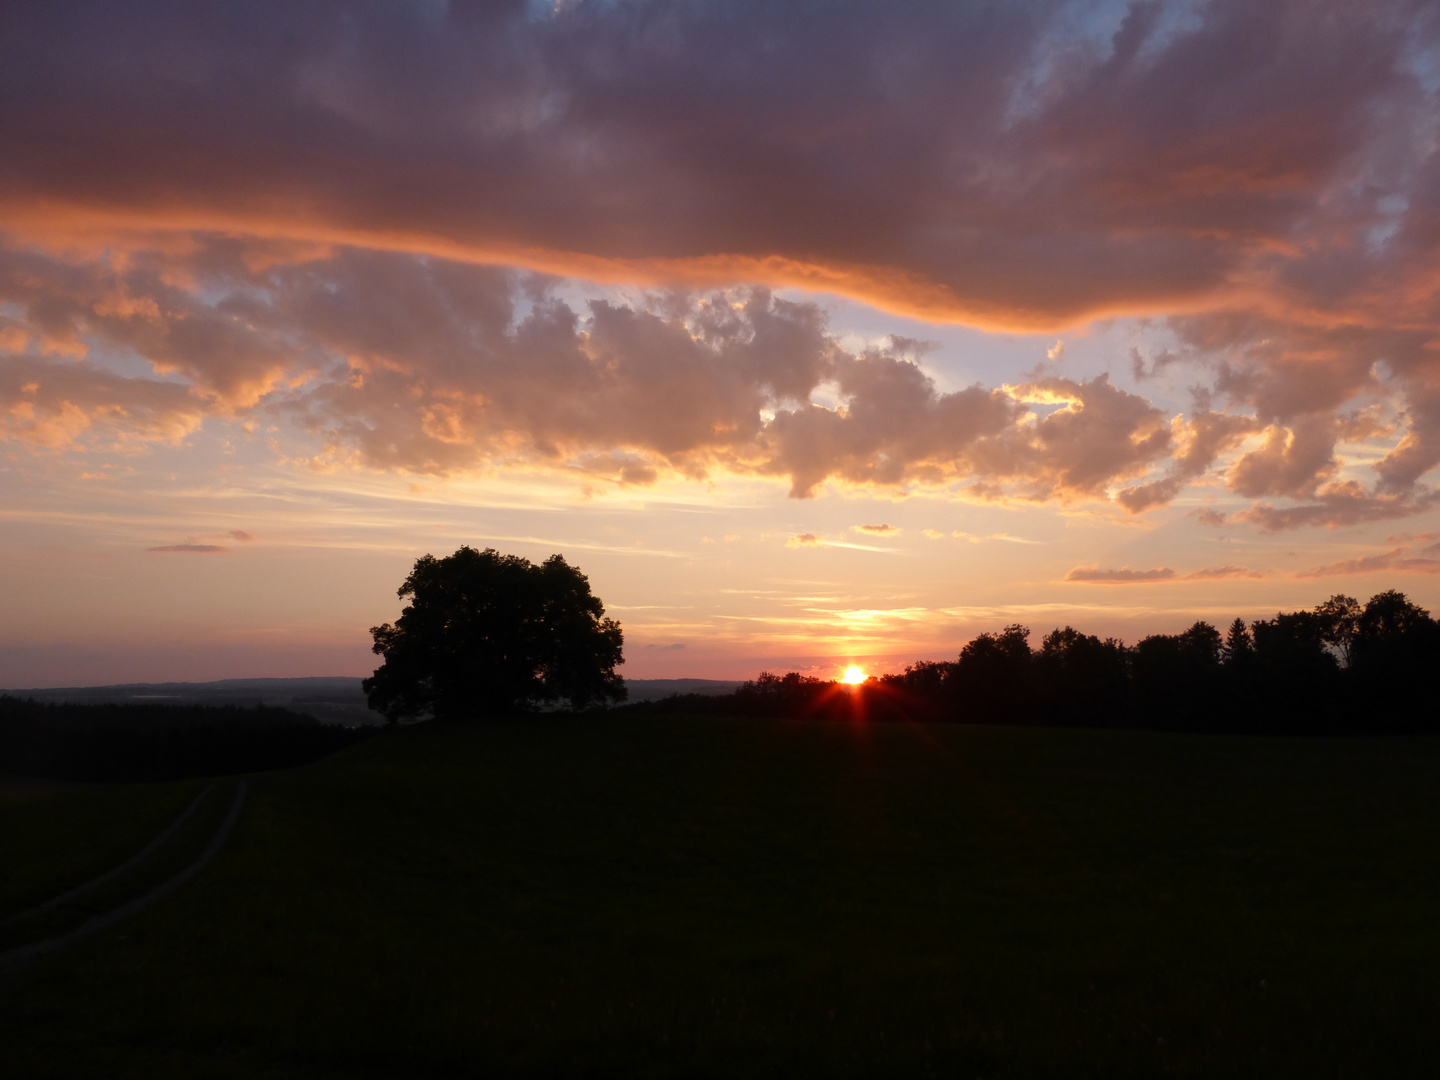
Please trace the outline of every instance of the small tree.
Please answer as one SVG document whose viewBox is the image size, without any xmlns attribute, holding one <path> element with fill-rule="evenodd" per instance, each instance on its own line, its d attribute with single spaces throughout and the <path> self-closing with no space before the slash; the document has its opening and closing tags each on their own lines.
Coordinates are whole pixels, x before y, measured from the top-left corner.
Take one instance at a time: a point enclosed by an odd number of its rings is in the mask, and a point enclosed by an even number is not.
<svg viewBox="0 0 1440 1080">
<path fill-rule="evenodd" d="M 538 566 L 523 558 L 465 546 L 446 558 L 421 557 L 397 593 L 412 600 L 395 623 L 372 627 L 373 651 L 385 661 L 363 685 L 371 706 L 392 721 L 429 714 L 437 718 L 504 715 L 563 700 L 575 708 L 625 699 L 625 687 L 614 669 L 623 662 L 621 627 L 605 616 L 602 602 L 591 593 L 587 577 L 557 554 Z"/>
<path fill-rule="evenodd" d="M 1224 662 L 1233 669 L 1248 668 L 1253 661 L 1254 647 L 1250 633 L 1243 619 L 1237 617 L 1231 624 L 1227 632 L 1222 652 Z"/>
<path fill-rule="evenodd" d="M 1313 610 L 1319 620 L 1324 641 L 1335 650 L 1343 664 L 1348 667 L 1352 661 L 1352 646 L 1362 614 L 1362 610 L 1357 600 L 1344 594 L 1335 594 Z"/>
</svg>

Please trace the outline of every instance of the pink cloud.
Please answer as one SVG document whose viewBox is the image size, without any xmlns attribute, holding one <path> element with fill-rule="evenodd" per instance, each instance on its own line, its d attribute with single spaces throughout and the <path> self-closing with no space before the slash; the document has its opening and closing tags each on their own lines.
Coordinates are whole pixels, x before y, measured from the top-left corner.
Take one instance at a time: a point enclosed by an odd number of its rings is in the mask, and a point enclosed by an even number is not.
<svg viewBox="0 0 1440 1080">
<path fill-rule="evenodd" d="M 1096 565 L 1084 567 L 1077 567 L 1068 572 L 1064 580 L 1068 582 L 1095 584 L 1149 584 L 1165 582 L 1208 581 L 1243 579 L 1258 579 L 1267 576 L 1262 572 L 1236 565 L 1231 565 L 1194 571 L 1180 576 L 1172 568 L 1166 567 L 1143 570 L 1135 570 L 1127 567 L 1119 569 L 1101 569 Z"/>
<path fill-rule="evenodd" d="M 1118 569 L 1101 569 L 1097 566 L 1075 567 L 1066 574 L 1065 581 L 1070 582 L 1097 584 L 1147 584 L 1174 580 L 1177 576 L 1175 571 L 1168 567 L 1145 570 L 1135 570 L 1127 567 Z"/>
<path fill-rule="evenodd" d="M 1423 574 L 1429 575 L 1440 574 L 1440 558 L 1428 558 L 1409 556 L 1409 547 L 1398 547 L 1384 553 L 1334 562 L 1293 574 L 1298 578 L 1313 578 L 1364 574 L 1384 571 Z"/>
</svg>

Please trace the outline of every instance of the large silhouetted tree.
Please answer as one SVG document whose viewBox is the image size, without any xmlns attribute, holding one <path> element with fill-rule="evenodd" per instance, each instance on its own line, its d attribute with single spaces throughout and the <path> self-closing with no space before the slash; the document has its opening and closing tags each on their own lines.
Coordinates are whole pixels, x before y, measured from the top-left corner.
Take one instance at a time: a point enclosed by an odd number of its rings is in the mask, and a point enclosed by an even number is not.
<svg viewBox="0 0 1440 1080">
<path fill-rule="evenodd" d="M 442 559 L 428 554 L 418 560 L 397 593 L 411 600 L 395 623 L 372 627 L 373 651 L 385 661 L 363 685 L 371 706 L 392 720 L 429 715 L 439 718 L 503 715 L 565 700 L 574 709 L 625 698 L 625 688 L 614 667 L 623 662 L 621 629 L 590 590 L 588 578 L 557 554 L 538 566 L 521 557 L 465 547 Z"/>
</svg>

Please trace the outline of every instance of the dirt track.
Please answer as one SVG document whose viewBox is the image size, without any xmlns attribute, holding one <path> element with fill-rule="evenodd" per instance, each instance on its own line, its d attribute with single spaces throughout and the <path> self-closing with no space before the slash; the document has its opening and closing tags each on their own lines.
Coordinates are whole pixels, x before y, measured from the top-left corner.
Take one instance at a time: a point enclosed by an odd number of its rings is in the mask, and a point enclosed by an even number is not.
<svg viewBox="0 0 1440 1080">
<path fill-rule="evenodd" d="M 236 788 L 230 809 L 198 857 L 182 870 L 166 880 L 104 912 L 94 915 L 73 929 L 64 933 L 16 947 L 0 954 L 0 968 L 15 967 L 43 954 L 65 946 L 143 910 L 185 884 L 218 854 L 234 828 L 248 795 L 248 784 L 242 780 Z M 134 856 L 119 866 L 77 887 L 0 922 L 0 927 L 14 925 L 54 909 L 140 865 L 169 839 L 202 803 L 214 785 L 205 788 L 177 818 Z"/>
</svg>

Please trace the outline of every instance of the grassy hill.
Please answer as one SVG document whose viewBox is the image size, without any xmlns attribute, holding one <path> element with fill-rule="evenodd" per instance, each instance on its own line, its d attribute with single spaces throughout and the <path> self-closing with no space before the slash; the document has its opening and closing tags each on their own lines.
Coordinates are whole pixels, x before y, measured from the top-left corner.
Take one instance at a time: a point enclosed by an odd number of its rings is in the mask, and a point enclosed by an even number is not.
<svg viewBox="0 0 1440 1080">
<path fill-rule="evenodd" d="M 252 797 L 228 848 L 193 883 L 133 920 L 0 979 L 0 1056 L 12 1076 L 259 1077 L 1305 1076 L 1425 1075 L 1440 1053 L 1440 740 L 1268 740 L 1098 731 L 556 716 L 469 728 L 426 725 L 386 732 L 316 765 L 252 779 Z M 191 789 L 142 785 L 0 798 L 0 858 L 92 840 L 89 855 L 34 871 L 62 888 L 153 828 Z"/>
</svg>

